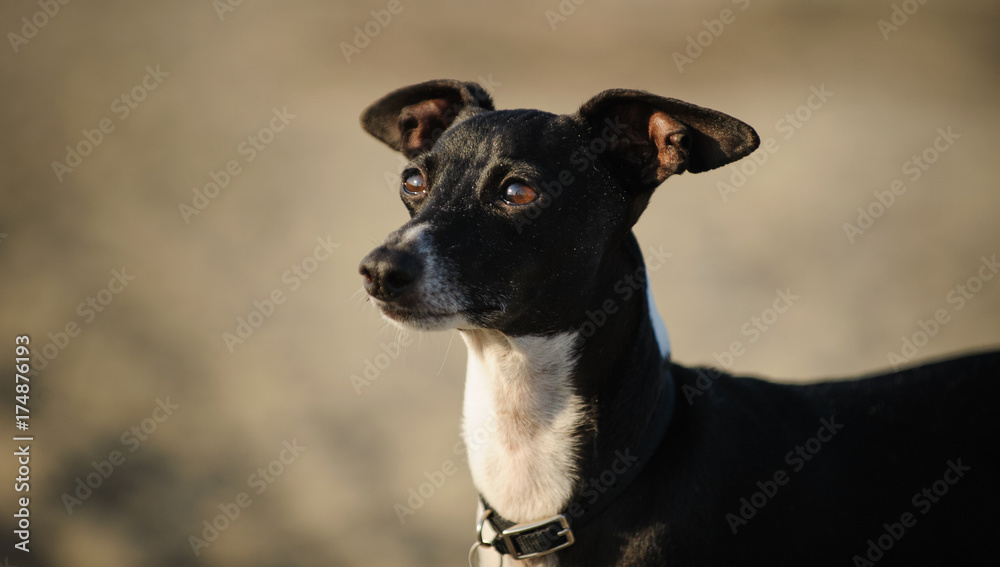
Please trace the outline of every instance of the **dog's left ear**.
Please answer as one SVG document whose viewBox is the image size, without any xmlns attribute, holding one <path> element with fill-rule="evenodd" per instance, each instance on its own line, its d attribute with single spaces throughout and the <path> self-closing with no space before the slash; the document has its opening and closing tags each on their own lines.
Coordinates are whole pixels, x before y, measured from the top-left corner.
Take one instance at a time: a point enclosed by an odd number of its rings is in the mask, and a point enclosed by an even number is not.
<svg viewBox="0 0 1000 567">
<path fill-rule="evenodd" d="M 577 114 L 589 124 L 594 136 L 604 138 L 609 144 L 610 161 L 643 190 L 651 191 L 671 175 L 687 171 L 695 173 L 711 170 L 746 156 L 758 147 L 760 139 L 752 127 L 726 114 L 680 101 L 637 90 L 614 89 L 602 92 L 585 103 Z"/>
<path fill-rule="evenodd" d="M 437 140 L 452 124 L 477 112 L 494 109 L 493 102 L 488 93 L 477 83 L 452 80 L 435 80 L 404 87 L 386 95 L 366 108 L 361 115 L 361 123 L 365 130 L 394 149 L 401 152 L 409 159 L 431 149 Z"/>
</svg>

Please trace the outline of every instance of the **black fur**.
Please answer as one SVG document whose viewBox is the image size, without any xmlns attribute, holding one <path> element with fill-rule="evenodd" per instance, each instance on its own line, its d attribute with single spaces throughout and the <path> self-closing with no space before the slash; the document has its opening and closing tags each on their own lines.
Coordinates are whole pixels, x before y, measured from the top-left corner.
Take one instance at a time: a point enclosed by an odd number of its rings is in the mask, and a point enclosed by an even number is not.
<svg viewBox="0 0 1000 567">
<path fill-rule="evenodd" d="M 647 309 L 642 256 L 631 230 L 657 185 L 670 175 L 707 170 L 741 158 L 757 148 L 758 137 L 751 127 L 722 113 L 639 91 L 614 90 L 599 94 L 571 116 L 531 110 L 493 110 L 493 103 L 477 85 L 455 81 L 435 81 L 394 91 L 364 111 L 363 125 L 370 133 L 413 158 L 402 177 L 421 172 L 430 190 L 421 197 L 401 193 L 412 219 L 361 263 L 369 293 L 384 300 L 402 321 L 430 316 L 401 284 L 391 295 L 381 287 L 387 271 L 403 265 L 408 278 L 420 277 L 420 254 L 397 246 L 401 235 L 409 226 L 425 222 L 439 251 L 445 255 L 474 304 L 461 313 L 470 323 L 514 336 L 585 330 L 573 381 L 589 417 L 580 429 L 578 500 L 586 500 L 587 482 L 612 467 L 617 450 L 634 445 L 657 400 L 658 377 L 668 370 L 677 395 L 674 416 L 656 454 L 625 494 L 576 534 L 577 543 L 558 553 L 559 566 L 832 565 L 998 565 L 994 543 L 1000 538 L 1000 497 L 996 418 L 1000 352 L 972 355 L 878 376 L 805 385 L 786 385 L 661 362 Z M 501 191 L 513 180 L 537 188 L 543 196 L 531 206 L 503 204 Z M 936 485 L 948 491 L 934 503 L 921 492 Z M 604 314 L 601 324 L 585 327 L 595 312 Z"/>
</svg>

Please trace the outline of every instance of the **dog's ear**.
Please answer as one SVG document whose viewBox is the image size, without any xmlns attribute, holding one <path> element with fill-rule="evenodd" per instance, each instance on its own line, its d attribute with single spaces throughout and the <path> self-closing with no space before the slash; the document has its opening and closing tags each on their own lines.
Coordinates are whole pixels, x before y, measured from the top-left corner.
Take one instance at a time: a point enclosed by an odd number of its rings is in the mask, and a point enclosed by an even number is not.
<svg viewBox="0 0 1000 567">
<path fill-rule="evenodd" d="M 430 149 L 445 130 L 454 123 L 480 111 L 494 110 L 493 101 L 487 92 L 477 83 L 452 80 L 435 80 L 404 87 L 389 93 L 366 108 L 361 116 L 362 127 L 369 133 L 394 149 L 401 152 L 409 159 Z"/>
<path fill-rule="evenodd" d="M 585 103 L 579 110 L 579 116 L 590 125 L 591 131 L 608 141 L 610 160 L 623 174 L 637 182 L 642 189 L 651 191 L 669 176 L 687 171 L 695 173 L 711 170 L 746 156 L 759 146 L 759 137 L 750 126 L 728 115 L 681 101 L 636 90 L 614 89 L 602 92 Z"/>
</svg>

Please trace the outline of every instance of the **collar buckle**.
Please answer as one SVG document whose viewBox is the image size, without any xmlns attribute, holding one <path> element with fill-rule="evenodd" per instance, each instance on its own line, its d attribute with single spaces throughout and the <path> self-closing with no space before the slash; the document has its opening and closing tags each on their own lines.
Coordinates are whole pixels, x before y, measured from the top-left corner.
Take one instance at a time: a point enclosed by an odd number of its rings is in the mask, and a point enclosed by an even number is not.
<svg viewBox="0 0 1000 567">
<path fill-rule="evenodd" d="M 565 516 L 561 514 L 539 521 L 514 525 L 504 530 L 496 536 L 492 544 L 497 551 L 507 554 L 518 560 L 542 556 L 565 548 L 575 543 L 575 537 Z"/>
</svg>

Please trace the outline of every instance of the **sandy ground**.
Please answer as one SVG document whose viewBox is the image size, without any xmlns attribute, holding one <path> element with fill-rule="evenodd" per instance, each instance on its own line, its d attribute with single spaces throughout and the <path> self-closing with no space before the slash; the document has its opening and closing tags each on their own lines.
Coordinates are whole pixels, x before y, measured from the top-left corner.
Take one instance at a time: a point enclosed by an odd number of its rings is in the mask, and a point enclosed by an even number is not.
<svg viewBox="0 0 1000 567">
<path fill-rule="evenodd" d="M 407 216 L 389 182 L 400 169 L 398 157 L 362 132 L 356 119 L 363 106 L 397 86 L 442 77 L 489 82 L 499 108 L 531 107 L 566 113 L 606 87 L 637 87 L 725 111 L 754 125 L 773 150 L 756 154 L 761 163 L 700 174 L 679 176 L 662 186 L 635 230 L 645 248 L 672 254 L 652 275 L 655 294 L 682 363 L 729 364 L 731 370 L 792 381 L 879 370 L 942 309 L 948 320 L 912 357 L 921 360 L 1000 344 L 1000 279 L 976 280 L 984 262 L 1000 252 L 997 142 L 1000 8 L 994 1 L 901 2 L 893 30 L 891 1 L 852 6 L 832 1 L 596 2 L 261 2 L 70 2 L 49 17 L 35 0 L 16 0 L 0 7 L 3 136 L 0 143 L 0 339 L 10 377 L 17 335 L 30 335 L 37 373 L 30 383 L 30 494 L 14 492 L 14 392 L 5 395 L 0 490 L 0 555 L 16 566 L 404 566 L 461 564 L 471 540 L 475 494 L 457 441 L 465 352 L 452 332 L 414 336 L 406 348 L 362 299 L 358 260 Z M 753 341 L 743 328 L 770 308 L 780 288 L 800 297 Z M 30 495 L 30 556 L 13 549 L 15 497 Z M 888 207 L 876 205 L 897 179 L 907 187 Z M 859 207 L 879 214 L 849 237 L 844 223 L 858 225 Z M 375 379 L 357 394 L 350 378 L 366 371 Z M 722 356 L 738 340 L 743 355 Z M 975 291 L 958 302 L 959 284 Z"/>
</svg>

